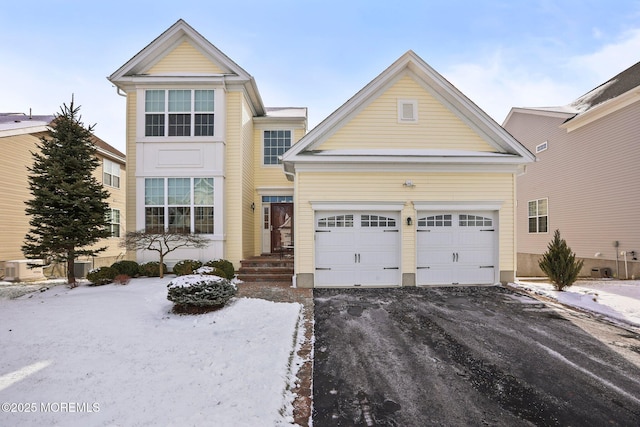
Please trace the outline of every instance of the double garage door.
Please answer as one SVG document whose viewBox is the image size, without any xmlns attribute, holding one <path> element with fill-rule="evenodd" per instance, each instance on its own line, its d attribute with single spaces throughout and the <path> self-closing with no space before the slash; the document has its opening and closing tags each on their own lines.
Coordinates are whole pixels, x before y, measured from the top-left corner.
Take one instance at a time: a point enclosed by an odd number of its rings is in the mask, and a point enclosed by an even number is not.
<svg viewBox="0 0 640 427">
<path fill-rule="evenodd" d="M 315 285 L 320 286 L 397 286 L 401 284 L 401 224 L 399 212 L 344 211 L 340 212 L 317 212 L 315 219 Z M 416 223 L 416 285 L 465 284 L 491 284 L 496 282 L 497 254 L 495 215 L 492 211 L 466 212 L 433 212 L 419 213 Z"/>
</svg>

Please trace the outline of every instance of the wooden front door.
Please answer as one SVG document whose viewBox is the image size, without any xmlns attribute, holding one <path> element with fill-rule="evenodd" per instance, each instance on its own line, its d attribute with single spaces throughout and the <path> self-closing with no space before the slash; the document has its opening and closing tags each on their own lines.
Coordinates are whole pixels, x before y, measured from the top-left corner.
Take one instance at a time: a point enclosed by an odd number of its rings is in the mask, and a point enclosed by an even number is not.
<svg viewBox="0 0 640 427">
<path fill-rule="evenodd" d="M 271 252 L 279 252 L 285 250 L 292 250 L 294 245 L 293 236 L 293 203 L 271 203 Z"/>
</svg>

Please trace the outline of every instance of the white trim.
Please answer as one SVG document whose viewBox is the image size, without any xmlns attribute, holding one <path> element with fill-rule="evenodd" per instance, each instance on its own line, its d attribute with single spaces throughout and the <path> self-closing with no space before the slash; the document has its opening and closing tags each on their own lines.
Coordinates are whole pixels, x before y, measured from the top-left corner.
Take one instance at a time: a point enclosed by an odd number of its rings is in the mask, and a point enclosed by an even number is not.
<svg viewBox="0 0 640 427">
<path fill-rule="evenodd" d="M 389 212 L 394 211 L 401 212 L 405 205 L 405 202 L 364 202 L 342 201 L 310 201 L 313 211 L 350 211 L 354 210 L 363 211 L 387 211 Z"/>
<path fill-rule="evenodd" d="M 636 102 L 640 101 L 640 90 L 636 87 L 623 94 L 592 107 L 583 113 L 579 114 L 575 117 L 560 125 L 560 128 L 565 128 L 567 132 L 571 132 L 579 128 L 624 108 Z"/>
<path fill-rule="evenodd" d="M 503 201 L 414 201 L 413 205 L 416 211 L 446 211 L 450 210 L 459 211 L 499 211 L 504 203 Z"/>
<path fill-rule="evenodd" d="M 414 99 L 398 99 L 397 103 L 398 117 L 398 123 L 402 123 L 406 124 L 409 123 L 413 124 L 418 123 L 418 101 Z M 411 116 L 406 118 L 405 114 L 405 106 L 411 106 Z"/>
</svg>

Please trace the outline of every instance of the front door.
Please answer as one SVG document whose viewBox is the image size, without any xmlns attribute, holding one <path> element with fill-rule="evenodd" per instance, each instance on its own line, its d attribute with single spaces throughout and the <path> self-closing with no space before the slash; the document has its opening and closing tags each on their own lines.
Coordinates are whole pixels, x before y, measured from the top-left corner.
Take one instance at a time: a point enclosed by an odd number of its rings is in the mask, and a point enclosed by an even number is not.
<svg viewBox="0 0 640 427">
<path fill-rule="evenodd" d="M 271 252 L 279 252 L 285 250 L 289 250 L 293 249 L 293 203 L 271 203 L 270 207 L 271 217 Z"/>
</svg>

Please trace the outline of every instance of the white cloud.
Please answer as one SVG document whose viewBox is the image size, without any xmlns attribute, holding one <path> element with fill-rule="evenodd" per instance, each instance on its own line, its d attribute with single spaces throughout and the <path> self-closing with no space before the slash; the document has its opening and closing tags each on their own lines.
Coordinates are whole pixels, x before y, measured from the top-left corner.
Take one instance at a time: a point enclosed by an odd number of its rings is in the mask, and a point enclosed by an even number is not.
<svg viewBox="0 0 640 427">
<path fill-rule="evenodd" d="M 557 62 L 555 67 L 550 62 L 532 55 L 525 49 L 521 49 L 517 52 L 512 51 L 496 50 L 491 55 L 484 55 L 485 61 L 454 64 L 448 69 L 442 70 L 442 74 L 467 96 L 495 120 L 501 123 L 512 107 L 536 107 L 565 105 L 611 78 L 640 60 L 640 28 L 623 34 L 617 42 L 604 45 L 590 54 L 573 56 Z"/>
</svg>

